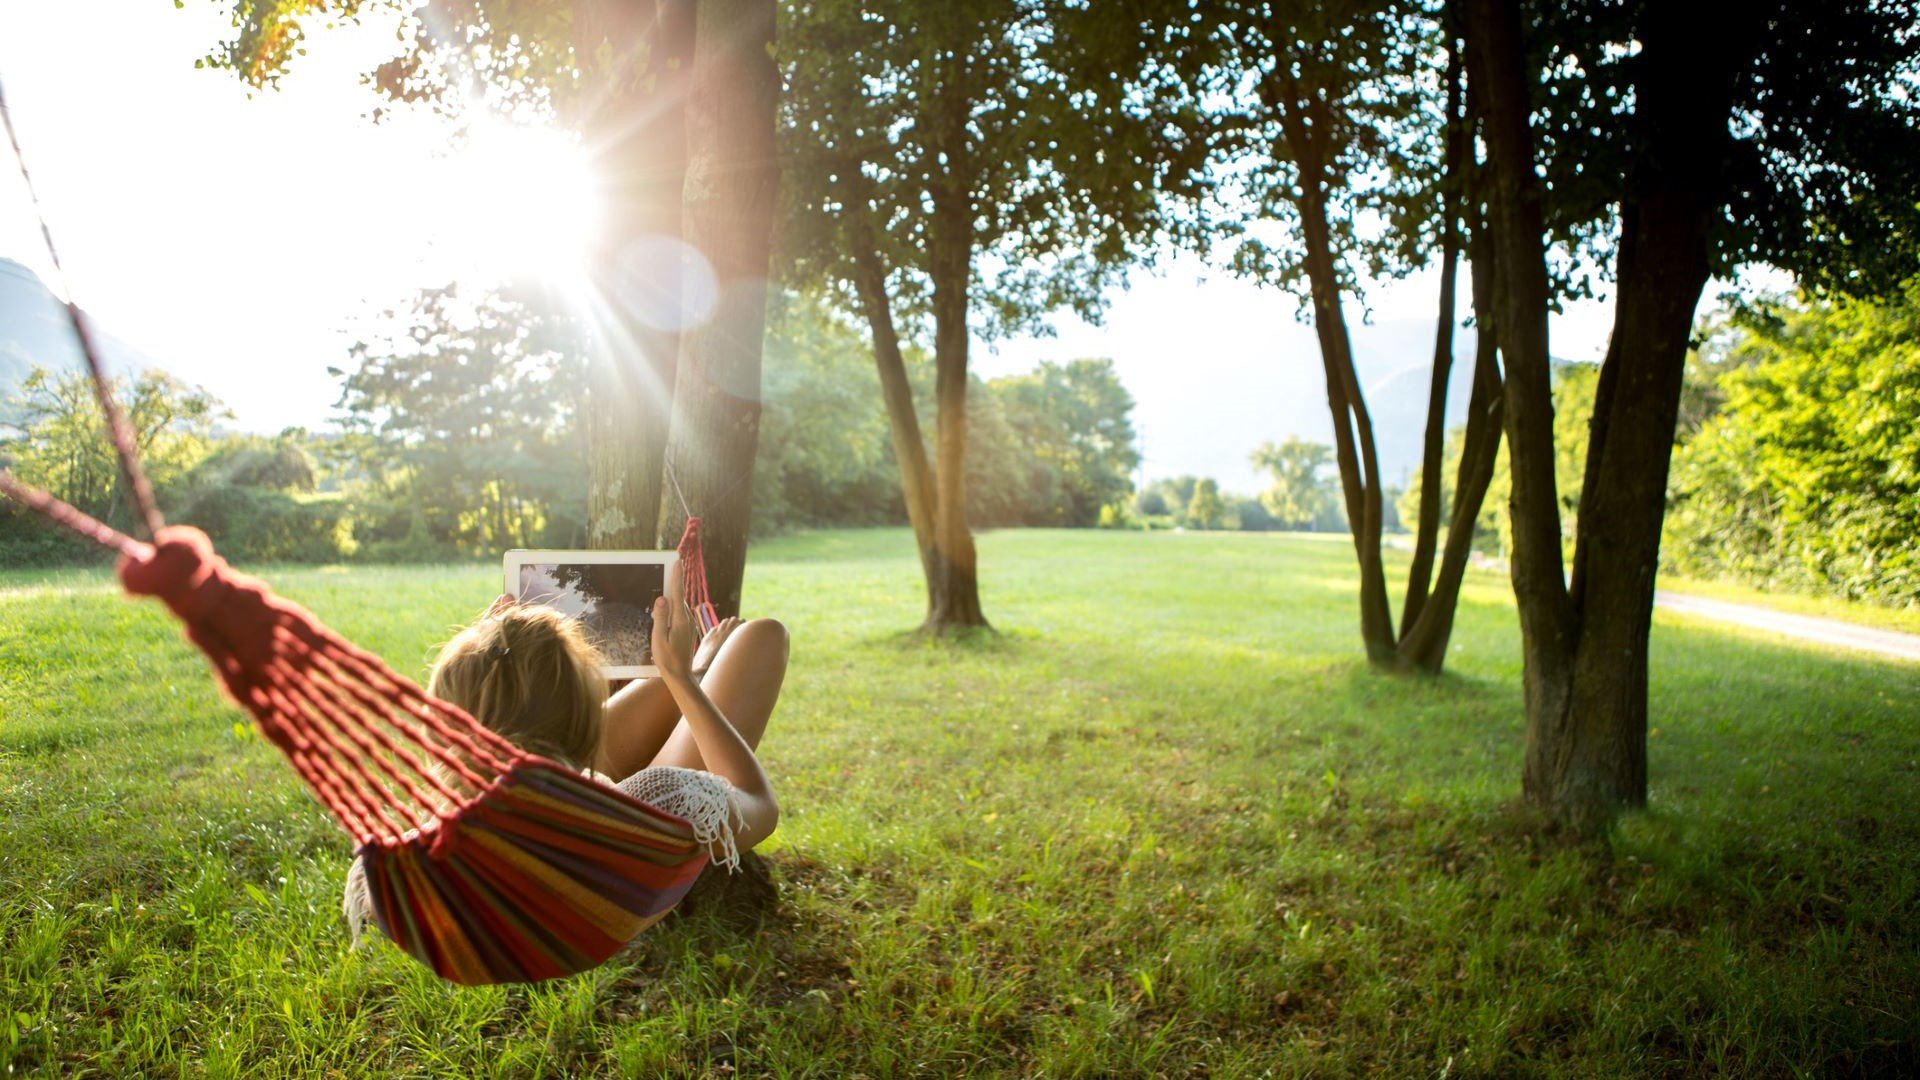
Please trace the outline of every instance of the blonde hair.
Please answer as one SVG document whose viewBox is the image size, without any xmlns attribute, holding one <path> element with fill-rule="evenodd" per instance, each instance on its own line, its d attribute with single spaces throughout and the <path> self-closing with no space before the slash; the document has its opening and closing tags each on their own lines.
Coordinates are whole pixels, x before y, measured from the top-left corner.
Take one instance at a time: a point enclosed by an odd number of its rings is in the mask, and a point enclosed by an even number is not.
<svg viewBox="0 0 1920 1080">
<path fill-rule="evenodd" d="M 579 769 L 591 765 L 599 740 L 607 685 L 600 657 L 576 621 L 544 605 L 510 605 L 498 608 L 459 632 L 442 647 L 430 670 L 428 693 L 463 708 L 482 724 L 525 749 Z"/>
<path fill-rule="evenodd" d="M 544 605 L 499 605 L 444 644 L 431 667 L 427 692 L 465 710 L 479 722 L 524 749 L 577 769 L 591 765 L 599 740 L 607 686 L 601 658 L 576 621 Z M 362 860 L 356 856 L 349 869 L 342 908 L 357 944 L 372 913 Z"/>
</svg>

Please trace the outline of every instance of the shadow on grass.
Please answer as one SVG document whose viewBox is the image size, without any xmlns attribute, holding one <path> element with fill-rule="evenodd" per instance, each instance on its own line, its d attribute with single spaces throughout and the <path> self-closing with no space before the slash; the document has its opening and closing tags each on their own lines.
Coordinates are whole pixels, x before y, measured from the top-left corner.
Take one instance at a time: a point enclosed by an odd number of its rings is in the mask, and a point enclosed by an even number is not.
<svg viewBox="0 0 1920 1080">
<path fill-rule="evenodd" d="M 959 657 L 1010 657 L 1023 654 L 1042 640 L 1037 633 L 1017 629 L 1005 630 L 993 627 L 952 627 L 936 630 L 923 627 L 870 636 L 859 642 L 865 647 L 898 654 L 938 655 L 947 654 Z"/>
</svg>

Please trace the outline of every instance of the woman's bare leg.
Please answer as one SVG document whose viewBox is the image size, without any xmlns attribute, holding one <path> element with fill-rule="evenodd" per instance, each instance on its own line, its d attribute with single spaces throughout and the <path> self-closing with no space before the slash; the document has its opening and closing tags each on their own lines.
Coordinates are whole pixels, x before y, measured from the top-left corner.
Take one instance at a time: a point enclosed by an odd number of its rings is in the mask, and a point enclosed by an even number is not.
<svg viewBox="0 0 1920 1080">
<path fill-rule="evenodd" d="M 663 681 L 657 678 L 634 680 L 609 699 L 605 705 L 602 729 L 592 768 L 616 779 L 623 778 L 644 767 L 657 754 L 680 720 L 679 711 Z"/>
<path fill-rule="evenodd" d="M 750 748 L 758 749 L 783 685 L 789 650 L 788 632 L 782 623 L 772 619 L 755 619 L 742 624 L 725 642 L 701 684 L 708 697 Z M 648 765 L 705 769 L 690 728 L 679 720 Z"/>
<path fill-rule="evenodd" d="M 662 679 L 635 680 L 608 699 L 604 711 L 602 729 L 593 767 L 603 773 L 619 780 L 651 764 L 681 720 L 679 711 Z M 709 668 L 732 635 L 743 623 L 738 618 L 729 618 L 707 634 L 694 658 L 696 672 Z"/>
</svg>

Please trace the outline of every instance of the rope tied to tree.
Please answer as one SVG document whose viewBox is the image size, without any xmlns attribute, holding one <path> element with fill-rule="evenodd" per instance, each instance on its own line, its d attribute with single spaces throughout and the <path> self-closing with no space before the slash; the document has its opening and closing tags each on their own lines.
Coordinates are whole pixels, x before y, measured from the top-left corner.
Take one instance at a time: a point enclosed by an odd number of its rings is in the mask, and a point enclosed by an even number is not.
<svg viewBox="0 0 1920 1080">
<path fill-rule="evenodd" d="M 670 452 L 664 462 L 667 479 L 681 508 L 685 522 L 682 536 L 676 548 L 682 571 L 683 595 L 686 603 L 694 613 L 703 633 L 711 631 L 720 621 L 715 605 L 711 602 L 709 585 L 704 560 L 700 517 L 693 513 L 680 483 Z M 710 507 L 721 503 L 744 483 L 750 473 L 737 478 L 711 501 Z"/>
</svg>

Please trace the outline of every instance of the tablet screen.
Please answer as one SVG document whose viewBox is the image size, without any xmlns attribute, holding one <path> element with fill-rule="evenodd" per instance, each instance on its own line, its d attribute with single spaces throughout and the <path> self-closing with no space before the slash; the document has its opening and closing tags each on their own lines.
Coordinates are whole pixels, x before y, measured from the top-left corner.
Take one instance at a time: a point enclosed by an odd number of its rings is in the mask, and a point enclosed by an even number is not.
<svg viewBox="0 0 1920 1080">
<path fill-rule="evenodd" d="M 546 604 L 567 615 L 578 618 L 589 640 L 601 653 L 609 668 L 651 666 L 650 642 L 652 600 L 664 592 L 666 566 L 661 563 L 552 563 L 527 563 L 521 566 L 517 594 L 521 602 Z"/>
</svg>

